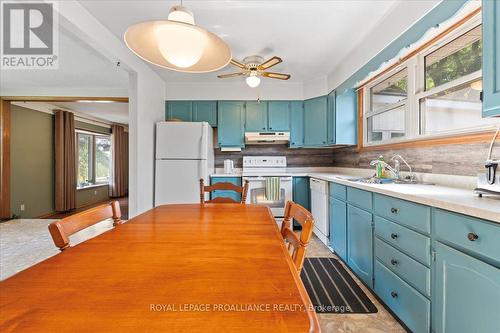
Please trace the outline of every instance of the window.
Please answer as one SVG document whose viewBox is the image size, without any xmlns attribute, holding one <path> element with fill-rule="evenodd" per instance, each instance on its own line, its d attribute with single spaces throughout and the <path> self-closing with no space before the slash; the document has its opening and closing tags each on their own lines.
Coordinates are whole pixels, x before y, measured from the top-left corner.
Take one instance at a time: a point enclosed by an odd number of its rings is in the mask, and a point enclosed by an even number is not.
<svg viewBox="0 0 500 333">
<path fill-rule="evenodd" d="M 111 166 L 111 141 L 109 136 L 100 134 L 81 131 L 77 131 L 78 161 L 78 174 L 77 185 L 79 189 L 87 186 L 109 183 Z"/>
<path fill-rule="evenodd" d="M 482 118 L 482 103 L 481 99 L 482 81 L 482 50 L 481 19 L 479 13 L 476 16 L 434 44 L 422 49 L 393 68 L 364 86 L 364 144 L 375 145 L 424 139 L 438 136 L 453 135 L 478 132 L 488 129 L 500 121 L 494 118 Z"/>
<path fill-rule="evenodd" d="M 407 107 L 408 91 L 408 70 L 404 68 L 373 86 L 370 90 L 370 110 L 366 113 L 367 117 L 367 126 L 368 130 L 367 141 L 370 142 L 384 141 L 405 136 L 405 119 Z"/>
</svg>

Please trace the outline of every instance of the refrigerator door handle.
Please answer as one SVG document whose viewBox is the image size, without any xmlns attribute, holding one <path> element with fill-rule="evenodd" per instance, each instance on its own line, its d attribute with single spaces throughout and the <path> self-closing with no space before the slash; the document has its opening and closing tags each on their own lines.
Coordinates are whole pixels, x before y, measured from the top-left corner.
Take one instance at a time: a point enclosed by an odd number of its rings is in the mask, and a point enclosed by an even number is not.
<svg viewBox="0 0 500 333">
<path fill-rule="evenodd" d="M 204 123 L 203 121 L 201 128 L 202 132 L 201 135 L 201 139 L 200 143 L 201 147 L 201 157 L 202 159 L 206 159 L 208 155 L 207 148 L 208 150 L 208 142 L 206 143 L 204 142 L 208 140 L 207 131 L 207 123 Z"/>
</svg>

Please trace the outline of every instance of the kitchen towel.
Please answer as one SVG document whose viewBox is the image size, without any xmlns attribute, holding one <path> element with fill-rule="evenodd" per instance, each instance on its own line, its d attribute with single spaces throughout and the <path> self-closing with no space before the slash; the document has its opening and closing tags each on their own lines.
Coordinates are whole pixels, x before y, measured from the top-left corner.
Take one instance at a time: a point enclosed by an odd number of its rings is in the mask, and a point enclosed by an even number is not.
<svg viewBox="0 0 500 333">
<path fill-rule="evenodd" d="M 269 201 L 279 201 L 280 199 L 280 178 L 278 177 L 268 177 L 266 178 L 265 189 L 266 199 Z"/>
</svg>

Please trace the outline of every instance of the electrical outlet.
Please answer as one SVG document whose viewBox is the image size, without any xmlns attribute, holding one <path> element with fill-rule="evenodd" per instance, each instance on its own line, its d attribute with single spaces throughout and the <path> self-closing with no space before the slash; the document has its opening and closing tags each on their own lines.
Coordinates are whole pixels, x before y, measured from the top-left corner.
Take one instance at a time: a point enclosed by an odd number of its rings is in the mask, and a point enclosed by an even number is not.
<svg viewBox="0 0 500 333">
<path fill-rule="evenodd" d="M 97 195 L 97 190 L 94 190 L 94 195 Z"/>
<path fill-rule="evenodd" d="M 20 206 L 20 211 L 25 211 L 25 206 L 26 205 L 22 204 Z"/>
</svg>

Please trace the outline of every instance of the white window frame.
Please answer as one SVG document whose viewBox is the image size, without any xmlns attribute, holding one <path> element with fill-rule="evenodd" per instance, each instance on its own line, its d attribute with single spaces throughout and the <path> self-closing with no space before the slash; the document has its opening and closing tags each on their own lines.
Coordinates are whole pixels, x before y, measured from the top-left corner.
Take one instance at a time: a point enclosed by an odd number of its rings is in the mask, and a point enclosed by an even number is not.
<svg viewBox="0 0 500 333">
<path fill-rule="evenodd" d="M 96 158 L 95 154 L 96 144 L 96 138 L 101 137 L 108 138 L 111 142 L 111 135 L 107 134 L 76 129 L 75 131 L 76 143 L 76 159 L 77 167 L 76 165 L 77 179 L 78 179 L 79 156 L 78 143 L 78 138 L 79 134 L 91 135 L 92 141 L 92 146 L 90 168 L 92 177 L 90 185 L 84 186 L 80 186 L 77 182 L 77 190 L 89 188 L 99 186 L 109 185 L 111 178 L 111 164 L 110 167 L 110 175 L 108 179 L 104 181 L 97 182 L 96 173 Z"/>
<path fill-rule="evenodd" d="M 410 58 L 399 64 L 379 77 L 363 87 L 363 146 L 374 146 L 391 144 L 446 137 L 454 136 L 464 134 L 478 133 L 494 129 L 496 125 L 484 125 L 455 130 L 444 131 L 440 133 L 432 134 L 421 134 L 420 130 L 423 124 L 424 119 L 420 118 L 420 100 L 424 98 L 454 87 L 467 83 L 475 81 L 482 78 L 482 70 L 480 70 L 426 91 L 425 90 L 425 57 L 429 54 L 478 26 L 482 24 L 481 15 L 479 12 L 475 17 L 471 19 L 432 45 L 422 50 Z M 405 102 L 398 103 L 400 105 L 406 104 L 405 125 L 405 136 L 401 138 L 396 138 L 378 141 L 368 142 L 368 118 L 374 115 L 387 111 L 396 107 L 395 104 L 387 108 L 373 112 L 371 110 L 371 88 L 403 69 L 407 67 L 408 79 L 408 96 Z"/>
</svg>

